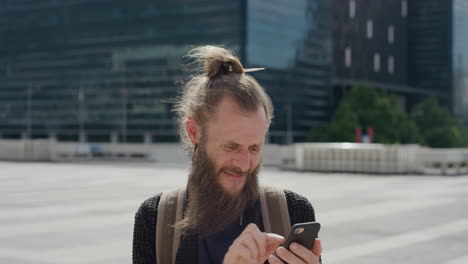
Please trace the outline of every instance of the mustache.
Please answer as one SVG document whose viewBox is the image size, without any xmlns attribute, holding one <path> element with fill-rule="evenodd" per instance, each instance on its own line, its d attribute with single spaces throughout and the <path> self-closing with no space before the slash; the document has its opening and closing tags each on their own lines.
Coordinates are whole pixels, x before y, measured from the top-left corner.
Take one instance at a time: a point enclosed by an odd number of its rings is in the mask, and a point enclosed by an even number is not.
<svg viewBox="0 0 468 264">
<path fill-rule="evenodd" d="M 245 171 L 243 171 L 238 167 L 233 166 L 227 167 L 229 166 L 224 166 L 219 170 L 219 174 L 223 172 L 226 172 L 230 174 L 241 176 L 246 176 L 250 174 L 251 174 L 251 170 L 249 169 Z"/>
</svg>

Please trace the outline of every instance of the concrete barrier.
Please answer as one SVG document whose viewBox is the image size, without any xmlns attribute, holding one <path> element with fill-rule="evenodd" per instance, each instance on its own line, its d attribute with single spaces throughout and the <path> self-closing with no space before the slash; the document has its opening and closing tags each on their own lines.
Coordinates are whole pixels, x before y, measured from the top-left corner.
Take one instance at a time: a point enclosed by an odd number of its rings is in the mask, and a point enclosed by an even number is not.
<svg viewBox="0 0 468 264">
<path fill-rule="evenodd" d="M 57 162 L 64 161 L 118 160 L 133 161 L 146 161 L 164 163 L 187 163 L 191 160 L 184 151 L 179 143 L 138 144 L 106 143 L 88 143 L 66 142 L 61 142 L 52 139 L 48 140 L 0 140 L 0 160 L 15 161 L 53 161 Z M 263 164 L 267 166 L 279 166 L 281 163 L 281 151 L 285 148 L 279 145 L 267 144 L 264 148 Z"/>
<path fill-rule="evenodd" d="M 17 161 L 45 161 L 50 160 L 50 140 L 0 140 L 0 160 Z"/>
<path fill-rule="evenodd" d="M 50 147 L 51 152 L 50 157 L 50 161 L 66 161 L 89 160 L 147 160 L 151 161 L 155 159 L 153 153 L 154 145 L 145 144 L 97 143 L 75 143 L 53 142 Z"/>
<path fill-rule="evenodd" d="M 306 171 L 331 172 L 348 172 L 382 174 L 420 174 L 453 175 L 468 174 L 468 149 L 434 149 L 413 145 L 394 145 L 343 143 L 300 143 L 287 146 L 268 144 L 264 146 L 263 155 L 263 164 L 267 166 L 277 166 L 283 169 Z M 69 161 L 92 160 L 136 160 L 166 163 L 188 163 L 190 159 L 184 152 L 179 143 L 145 144 L 97 143 L 75 143 L 59 142 L 51 140 L 0 140 L 0 160 L 19 161 Z"/>
<path fill-rule="evenodd" d="M 450 175 L 455 175 L 468 174 L 468 149 L 425 149 L 418 154 L 421 160 L 421 165 L 422 169 L 425 174 Z"/>
<path fill-rule="evenodd" d="M 71 143 L 59 142 L 52 140 L 0 140 L 0 160 L 15 161 L 66 161 L 89 160 L 101 159 L 106 160 L 154 160 L 155 149 L 155 145 L 138 144 L 88 143 L 84 144 L 80 143 Z"/>
<path fill-rule="evenodd" d="M 372 144 L 342 143 L 300 143 L 285 147 L 282 151 L 281 168 L 305 171 L 332 172 L 348 172 L 382 174 L 421 174 L 458 175 L 468 173 L 468 149 L 433 149 L 422 147 L 418 145 L 394 145 Z"/>
</svg>

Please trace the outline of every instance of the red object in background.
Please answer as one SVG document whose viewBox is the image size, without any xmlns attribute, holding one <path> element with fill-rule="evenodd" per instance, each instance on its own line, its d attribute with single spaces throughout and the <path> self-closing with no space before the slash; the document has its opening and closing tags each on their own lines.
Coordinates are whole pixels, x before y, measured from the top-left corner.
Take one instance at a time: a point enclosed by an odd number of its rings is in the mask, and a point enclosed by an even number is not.
<svg viewBox="0 0 468 264">
<path fill-rule="evenodd" d="M 362 129 L 360 128 L 356 128 L 355 131 L 355 142 L 357 143 L 361 143 L 362 135 Z"/>
<path fill-rule="evenodd" d="M 369 143 L 373 143 L 374 141 L 374 128 L 372 127 L 367 127 L 367 134 L 369 138 Z"/>
</svg>

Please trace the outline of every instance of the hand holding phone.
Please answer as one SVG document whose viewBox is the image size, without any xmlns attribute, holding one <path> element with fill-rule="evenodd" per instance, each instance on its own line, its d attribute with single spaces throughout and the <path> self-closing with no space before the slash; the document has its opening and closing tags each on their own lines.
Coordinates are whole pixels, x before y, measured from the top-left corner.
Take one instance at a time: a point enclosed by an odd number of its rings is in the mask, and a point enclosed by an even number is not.
<svg viewBox="0 0 468 264">
<path fill-rule="evenodd" d="M 296 242 L 309 249 L 312 249 L 315 240 L 318 236 L 319 231 L 321 226 L 319 222 L 308 222 L 304 223 L 300 223 L 296 224 L 292 227 L 286 240 L 281 246 L 289 250 L 289 246 L 292 242 Z"/>
<path fill-rule="evenodd" d="M 301 245 L 309 251 L 313 250 L 314 243 L 316 238 L 318 237 L 318 233 L 320 229 L 320 223 L 316 222 L 308 222 L 296 224 L 292 227 L 286 240 L 280 247 L 281 247 L 290 252 L 282 256 L 286 258 L 284 259 L 277 255 L 277 251 L 271 256 L 269 260 L 271 261 L 275 258 L 285 261 L 287 263 L 298 257 L 304 259 L 305 255 L 298 255 L 292 252 L 297 252 L 290 249 L 290 244 L 294 242 Z M 320 256 L 321 248 L 321 245 L 319 245 L 320 249 L 319 250 L 320 252 L 313 252 L 307 253 L 303 252 L 303 254 L 318 254 L 314 256 L 316 257 Z M 319 261 L 321 259 L 316 259 Z"/>
</svg>

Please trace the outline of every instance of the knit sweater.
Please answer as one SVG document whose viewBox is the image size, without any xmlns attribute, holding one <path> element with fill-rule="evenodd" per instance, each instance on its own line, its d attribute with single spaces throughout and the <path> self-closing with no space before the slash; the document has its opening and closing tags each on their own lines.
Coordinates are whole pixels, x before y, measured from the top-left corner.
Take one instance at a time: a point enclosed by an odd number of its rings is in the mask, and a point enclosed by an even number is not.
<svg viewBox="0 0 468 264">
<path fill-rule="evenodd" d="M 141 205 L 136 213 L 135 217 L 133 241 L 133 264 L 156 264 L 155 239 L 158 205 L 162 194 L 160 193 L 144 201 Z M 314 208 L 306 198 L 292 191 L 284 190 L 287 202 L 290 217 L 291 225 L 298 223 L 315 221 L 315 215 Z M 182 234 L 180 244 L 176 259 L 176 264 L 196 263 L 198 259 L 198 237 L 193 235 L 186 235 Z M 245 212 L 245 224 L 254 223 L 258 226 L 260 230 L 264 231 L 260 207 L 260 202 L 258 199 L 253 206 Z"/>
</svg>

